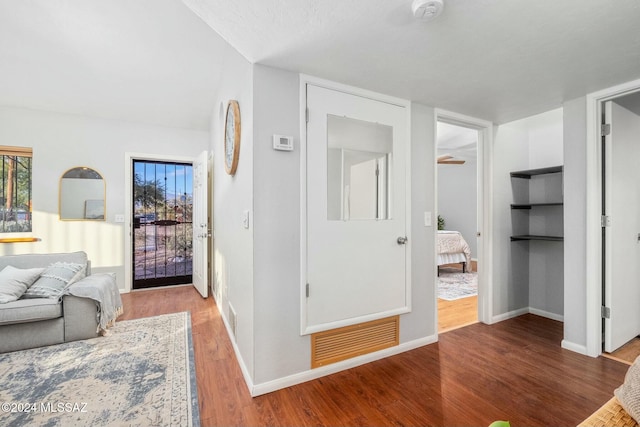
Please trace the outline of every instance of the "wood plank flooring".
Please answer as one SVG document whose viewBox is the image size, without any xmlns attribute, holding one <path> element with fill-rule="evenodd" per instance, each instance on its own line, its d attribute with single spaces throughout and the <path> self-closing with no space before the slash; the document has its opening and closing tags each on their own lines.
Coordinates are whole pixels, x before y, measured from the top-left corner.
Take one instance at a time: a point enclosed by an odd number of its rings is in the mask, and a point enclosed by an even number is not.
<svg viewBox="0 0 640 427">
<path fill-rule="evenodd" d="M 220 315 L 212 298 L 203 299 L 191 286 L 167 289 L 136 292 L 124 295 L 125 313 L 120 320 L 181 311 L 191 311 L 197 379 L 202 426 L 426 426 L 486 426 L 496 419 L 508 419 L 512 426 L 575 426 L 610 398 L 615 387 L 622 383 L 628 366 L 610 359 L 586 357 L 560 348 L 562 323 L 531 315 L 525 315 L 490 326 L 479 323 L 443 334 L 437 343 L 319 379 L 254 398 L 249 395 Z"/>
<path fill-rule="evenodd" d="M 438 332 L 442 333 L 462 327 L 470 325 L 478 321 L 478 297 L 476 296 L 452 301 L 448 301 L 443 299 L 438 298 Z M 477 272 L 477 261 L 472 260 L 471 265 L 471 271 Z M 448 264 L 441 267 L 457 268 L 461 268 L 461 264 Z"/>
<path fill-rule="evenodd" d="M 627 343 L 614 352 L 609 354 L 602 354 L 605 356 L 622 362 L 631 365 L 640 354 L 640 337 L 636 337 Z"/>
<path fill-rule="evenodd" d="M 478 296 L 473 296 L 452 301 L 448 301 L 443 299 L 438 298 L 438 333 L 442 333 L 478 322 L 478 308 L 477 306 Z"/>
</svg>

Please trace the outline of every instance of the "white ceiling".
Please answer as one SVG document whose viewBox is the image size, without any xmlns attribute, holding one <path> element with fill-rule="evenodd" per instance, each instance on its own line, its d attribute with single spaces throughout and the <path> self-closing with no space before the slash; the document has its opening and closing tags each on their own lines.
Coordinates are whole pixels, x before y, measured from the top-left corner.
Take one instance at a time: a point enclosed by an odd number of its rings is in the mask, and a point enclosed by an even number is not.
<svg viewBox="0 0 640 427">
<path fill-rule="evenodd" d="M 640 0 L 446 0 L 443 15 L 429 23 L 413 20 L 410 0 L 183 0 L 226 40 L 251 61 L 305 73 L 501 123 L 560 107 L 562 102 L 620 83 L 640 78 Z"/>
<path fill-rule="evenodd" d="M 633 112 L 637 115 L 640 115 L 640 91 L 639 91 L 616 99 L 616 103 L 624 107 Z"/>
<path fill-rule="evenodd" d="M 217 77 L 224 65 L 217 60 L 218 54 L 229 48 L 224 39 L 251 61 L 301 72 L 501 123 L 560 107 L 563 101 L 640 77 L 640 2 L 636 0 L 445 0 L 445 10 L 438 20 L 430 23 L 415 21 L 411 15 L 411 0 L 57 0 L 0 0 L 0 105 L 18 106 L 203 130 L 208 130 L 215 99 Z"/>
<path fill-rule="evenodd" d="M 466 159 L 477 158 L 478 131 L 476 130 L 455 125 L 442 122 L 437 122 L 437 138 L 436 143 L 439 156 L 446 155 L 450 155 L 458 159 Z"/>
<path fill-rule="evenodd" d="M 178 0 L 0 0 L 0 105 L 23 107 L 193 129 L 209 130 L 215 90 L 213 83 L 223 66 L 216 59 L 215 52 L 225 48 L 226 44 L 222 39 Z"/>
</svg>

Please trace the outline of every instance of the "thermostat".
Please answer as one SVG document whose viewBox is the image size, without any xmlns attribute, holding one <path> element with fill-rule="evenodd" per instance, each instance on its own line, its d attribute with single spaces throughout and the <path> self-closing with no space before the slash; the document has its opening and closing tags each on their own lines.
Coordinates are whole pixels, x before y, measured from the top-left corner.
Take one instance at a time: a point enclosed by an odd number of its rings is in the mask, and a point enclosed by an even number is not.
<svg viewBox="0 0 640 427">
<path fill-rule="evenodd" d="M 277 135 L 273 135 L 273 147 L 275 150 L 288 151 L 293 151 L 293 137 L 289 136 Z"/>
</svg>

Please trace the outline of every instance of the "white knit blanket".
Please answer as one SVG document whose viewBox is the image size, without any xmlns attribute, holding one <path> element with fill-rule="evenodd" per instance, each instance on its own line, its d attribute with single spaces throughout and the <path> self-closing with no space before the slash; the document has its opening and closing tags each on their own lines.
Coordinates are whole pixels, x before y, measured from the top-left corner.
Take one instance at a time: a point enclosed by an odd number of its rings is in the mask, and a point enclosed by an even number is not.
<svg viewBox="0 0 640 427">
<path fill-rule="evenodd" d="M 452 231 L 440 230 L 438 233 L 437 249 L 439 254 L 447 254 L 462 253 L 465 255 L 467 266 L 471 267 L 471 251 L 469 246 L 459 231 Z"/>
<path fill-rule="evenodd" d="M 116 319 L 123 311 L 123 305 L 118 287 L 113 273 L 100 273 L 90 275 L 75 283 L 66 289 L 65 293 L 73 296 L 92 299 L 98 303 L 99 310 L 98 329 L 98 333 L 104 333 L 109 326 L 112 326 Z"/>
</svg>

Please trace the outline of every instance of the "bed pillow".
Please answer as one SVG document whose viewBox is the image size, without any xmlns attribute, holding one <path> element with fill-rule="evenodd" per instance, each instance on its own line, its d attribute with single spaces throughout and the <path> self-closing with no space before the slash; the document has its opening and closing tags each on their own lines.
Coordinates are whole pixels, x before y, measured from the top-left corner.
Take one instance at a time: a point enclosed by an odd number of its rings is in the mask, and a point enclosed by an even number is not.
<svg viewBox="0 0 640 427">
<path fill-rule="evenodd" d="M 44 269 L 42 268 L 21 269 L 8 265 L 0 273 L 0 303 L 6 303 L 18 300 L 27 290 L 40 276 Z"/>
<path fill-rule="evenodd" d="M 626 373 L 624 383 L 614 391 L 615 396 L 617 397 L 621 405 L 629 415 L 637 421 L 640 420 L 640 357 L 638 357 Z"/>
<path fill-rule="evenodd" d="M 56 262 L 47 267 L 31 287 L 24 293 L 24 298 L 56 298 L 62 295 L 66 287 L 85 276 L 85 265 L 76 263 L 60 262 Z"/>
</svg>

